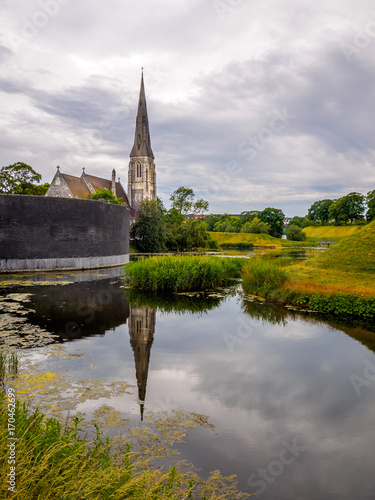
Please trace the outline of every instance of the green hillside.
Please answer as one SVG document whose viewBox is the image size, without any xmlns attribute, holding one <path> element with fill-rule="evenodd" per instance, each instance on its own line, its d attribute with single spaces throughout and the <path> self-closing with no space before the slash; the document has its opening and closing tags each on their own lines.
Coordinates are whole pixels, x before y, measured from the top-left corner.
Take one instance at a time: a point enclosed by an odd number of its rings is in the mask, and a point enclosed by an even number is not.
<svg viewBox="0 0 375 500">
<path fill-rule="evenodd" d="M 364 226 L 349 225 L 351 226 L 309 226 L 303 229 L 303 231 L 306 235 L 308 239 L 311 239 L 317 241 L 333 240 L 334 241 L 339 240 L 344 237 L 350 236 L 360 230 Z"/>
<path fill-rule="evenodd" d="M 355 232 L 316 257 L 310 260 L 306 265 L 309 266 L 340 271 L 355 272 L 375 272 L 375 221 L 366 226 L 362 227 L 360 231 Z"/>
</svg>

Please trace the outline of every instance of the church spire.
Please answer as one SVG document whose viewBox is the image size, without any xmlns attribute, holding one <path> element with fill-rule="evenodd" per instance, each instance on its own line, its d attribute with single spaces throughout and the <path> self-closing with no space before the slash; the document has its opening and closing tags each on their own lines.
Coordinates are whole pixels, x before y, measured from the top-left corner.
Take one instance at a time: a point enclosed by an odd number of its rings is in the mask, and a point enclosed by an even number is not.
<svg viewBox="0 0 375 500">
<path fill-rule="evenodd" d="M 133 157 L 146 156 L 154 159 L 154 155 L 151 146 L 148 118 L 144 84 L 143 71 L 142 67 L 142 72 L 141 83 L 136 124 L 134 143 L 133 147 L 130 154 L 131 159 Z"/>
</svg>

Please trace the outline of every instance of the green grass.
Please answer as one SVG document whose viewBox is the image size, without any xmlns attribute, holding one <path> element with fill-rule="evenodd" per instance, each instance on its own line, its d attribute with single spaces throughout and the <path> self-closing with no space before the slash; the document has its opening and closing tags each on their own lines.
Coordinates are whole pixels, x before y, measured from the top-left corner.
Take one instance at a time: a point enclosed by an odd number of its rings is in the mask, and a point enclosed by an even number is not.
<svg viewBox="0 0 375 500">
<path fill-rule="evenodd" d="M 238 233 L 224 232 L 208 232 L 212 239 L 218 242 L 218 244 L 224 248 L 241 248 L 245 248 L 260 247 L 278 248 L 280 247 L 311 246 L 311 242 L 295 242 L 280 238 L 275 238 L 267 234 Z"/>
<path fill-rule="evenodd" d="M 100 429 L 96 425 L 93 439 L 89 442 L 86 435 L 82 436 L 80 427 L 85 422 L 74 417 L 72 425 L 62 425 L 56 418 L 48 418 L 38 410 L 30 411 L 25 402 L 21 404 L 8 388 L 7 394 L 0 392 L 0 499 L 35 500 L 116 500 L 131 499 L 138 500 L 147 499 L 151 500 L 182 499 L 223 500 L 227 498 L 244 498 L 249 495 L 239 493 L 232 477 L 224 478 L 216 471 L 207 480 L 203 480 L 193 472 L 187 471 L 185 462 L 168 468 L 150 466 L 150 456 L 141 453 L 135 454 L 127 443 L 116 452 L 112 449 L 109 437 L 102 439 Z M 9 418 L 15 421 L 17 440 L 9 439 Z M 15 485 L 6 481 L 14 481 L 8 474 L 15 472 Z M 16 443 L 11 455 L 9 446 L 10 443 Z M 10 417 L 9 409 L 15 405 Z M 14 492 L 7 489 L 14 486 Z M 152 448 L 152 442 L 146 449 Z"/>
<path fill-rule="evenodd" d="M 354 273 L 359 272 L 375 272 L 375 221 L 374 221 L 339 242 L 315 258 L 310 260 L 307 265 L 327 269 L 333 269 L 339 271 L 346 271 Z"/>
<path fill-rule="evenodd" d="M 201 256 L 184 256 L 158 256 L 147 258 L 143 258 L 137 261 L 127 264 L 124 268 L 127 283 L 130 287 L 145 290 L 158 290 L 178 292 L 184 292 L 194 290 L 210 290 L 220 286 L 226 285 L 233 278 L 239 277 L 245 259 Z"/>
<path fill-rule="evenodd" d="M 309 226 L 303 229 L 303 232 L 306 234 L 307 238 L 313 241 L 338 241 L 345 237 L 349 236 L 357 232 L 363 228 L 363 226 L 349 225 L 351 226 Z"/>
</svg>

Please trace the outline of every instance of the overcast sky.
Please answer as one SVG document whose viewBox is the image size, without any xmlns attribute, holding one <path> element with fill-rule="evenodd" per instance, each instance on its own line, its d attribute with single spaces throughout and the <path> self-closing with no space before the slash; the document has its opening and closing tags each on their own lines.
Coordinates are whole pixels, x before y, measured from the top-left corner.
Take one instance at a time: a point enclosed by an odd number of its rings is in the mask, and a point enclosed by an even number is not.
<svg viewBox="0 0 375 500">
<path fill-rule="evenodd" d="M 271 207 L 281 208 L 287 216 L 304 215 L 314 200 L 336 198 L 355 190 L 364 194 L 375 188 L 375 5 L 369 0 L 139 0 L 0 0 L 0 100 L 1 106 L 0 167 L 21 161 L 29 164 L 43 176 L 42 182 L 51 182 L 58 164 L 62 172 L 80 176 L 83 165 L 88 173 L 109 178 L 114 167 L 126 189 L 129 155 L 133 141 L 141 72 L 143 65 L 152 145 L 156 160 L 158 194 L 169 208 L 169 195 L 181 185 L 193 188 L 197 196 L 207 199 L 213 213 L 234 213 Z"/>
</svg>

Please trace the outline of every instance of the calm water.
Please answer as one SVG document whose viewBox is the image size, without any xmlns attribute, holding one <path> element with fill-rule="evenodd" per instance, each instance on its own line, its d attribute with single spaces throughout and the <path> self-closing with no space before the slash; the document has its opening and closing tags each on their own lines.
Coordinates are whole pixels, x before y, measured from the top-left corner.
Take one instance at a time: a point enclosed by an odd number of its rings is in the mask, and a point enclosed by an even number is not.
<svg viewBox="0 0 375 500">
<path fill-rule="evenodd" d="M 375 333 L 359 327 L 339 326 L 270 305 L 248 301 L 241 296 L 240 290 L 207 298 L 183 296 L 170 300 L 131 293 L 122 288 L 123 283 L 116 270 L 75 276 L 72 284 L 35 286 L 7 289 L 2 293 L 31 293 L 29 307 L 34 310 L 29 316 L 30 321 L 53 332 L 59 342 L 64 342 L 68 353 L 82 352 L 86 358 L 67 361 L 72 376 L 78 379 L 93 376 L 86 359 L 98 363 L 94 377 L 110 380 L 125 380 L 136 387 L 116 403 L 116 408 L 137 425 L 141 425 L 141 412 L 146 416 L 152 411 L 176 409 L 208 415 L 216 431 L 203 428 L 193 429 L 179 448 L 181 458 L 190 460 L 205 475 L 218 468 L 224 475 L 237 474 L 240 488 L 266 499 L 343 500 L 375 499 L 375 435 L 373 428 L 375 417 Z M 43 353 L 43 349 L 36 349 L 36 358 Z M 53 369 L 57 362 L 49 361 L 49 367 Z"/>
</svg>

